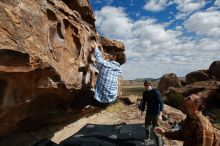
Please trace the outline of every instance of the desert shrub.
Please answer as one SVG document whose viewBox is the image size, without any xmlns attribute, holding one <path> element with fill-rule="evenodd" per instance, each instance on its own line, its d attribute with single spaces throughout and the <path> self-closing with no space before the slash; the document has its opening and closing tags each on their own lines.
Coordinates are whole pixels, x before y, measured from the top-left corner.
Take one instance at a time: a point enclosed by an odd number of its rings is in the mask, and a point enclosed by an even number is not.
<svg viewBox="0 0 220 146">
<path fill-rule="evenodd" d="M 167 96 L 165 101 L 164 101 L 166 104 L 179 109 L 182 104 L 184 96 L 183 98 L 183 95 L 182 95 L 178 93 L 172 93 Z"/>
</svg>

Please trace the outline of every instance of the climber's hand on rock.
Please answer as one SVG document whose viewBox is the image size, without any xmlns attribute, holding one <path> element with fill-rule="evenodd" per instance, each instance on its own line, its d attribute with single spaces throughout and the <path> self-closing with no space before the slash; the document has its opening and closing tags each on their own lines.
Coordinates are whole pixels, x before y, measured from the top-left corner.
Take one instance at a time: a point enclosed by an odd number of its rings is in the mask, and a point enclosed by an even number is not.
<svg viewBox="0 0 220 146">
<path fill-rule="evenodd" d="M 96 42 L 94 41 L 92 41 L 91 43 L 91 47 L 94 51 L 95 48 L 98 48 L 98 46 Z"/>
<path fill-rule="evenodd" d="M 103 48 L 100 44 L 98 47 L 100 51 L 103 51 Z"/>
</svg>

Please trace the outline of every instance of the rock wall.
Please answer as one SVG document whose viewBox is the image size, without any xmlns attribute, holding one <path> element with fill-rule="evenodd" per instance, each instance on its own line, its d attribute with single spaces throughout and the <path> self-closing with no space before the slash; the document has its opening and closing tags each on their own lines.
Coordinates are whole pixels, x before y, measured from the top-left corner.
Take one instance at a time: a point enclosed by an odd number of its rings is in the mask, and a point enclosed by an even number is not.
<svg viewBox="0 0 220 146">
<path fill-rule="evenodd" d="M 188 96 L 191 94 L 197 94 L 204 98 L 205 100 L 206 105 L 208 109 L 217 108 L 219 108 L 220 102 L 219 98 L 220 92 L 220 88 L 219 71 L 220 65 L 219 67 L 220 61 L 214 61 L 210 66 L 208 70 L 200 70 L 192 72 L 186 75 L 186 85 L 182 85 L 181 87 L 175 87 L 169 88 L 172 86 L 167 87 L 166 94 L 164 95 L 168 98 L 170 94 L 177 93 L 183 95 L 183 97 Z"/>
<path fill-rule="evenodd" d="M 64 121 L 69 118 L 78 118 L 87 113 L 93 112 L 95 108 L 84 109 L 86 105 L 77 102 L 77 98 L 85 98 L 84 104 L 91 95 L 89 93 L 91 73 L 88 69 L 89 61 L 91 37 L 93 37 L 102 45 L 102 39 L 96 31 L 94 14 L 88 0 L 76 0 L 72 1 L 66 0 L 17 0 L 13 1 L 7 0 L 1 0 L 0 5 L 0 82 L 0 137 L 6 136 L 12 133 L 38 128 L 42 126 L 46 126 Z M 121 53 L 124 61 L 121 64 L 125 63 L 124 46 L 121 42 L 106 40 L 114 50 Z M 104 45 L 103 55 L 106 56 L 109 51 L 108 46 Z M 67 111 L 71 113 L 66 115 Z"/>
<path fill-rule="evenodd" d="M 177 74 L 171 73 L 169 74 L 167 74 L 163 75 L 158 84 L 158 89 L 161 93 L 163 95 L 166 90 L 170 87 L 180 87 L 181 85 L 181 80 L 175 75 Z"/>
</svg>

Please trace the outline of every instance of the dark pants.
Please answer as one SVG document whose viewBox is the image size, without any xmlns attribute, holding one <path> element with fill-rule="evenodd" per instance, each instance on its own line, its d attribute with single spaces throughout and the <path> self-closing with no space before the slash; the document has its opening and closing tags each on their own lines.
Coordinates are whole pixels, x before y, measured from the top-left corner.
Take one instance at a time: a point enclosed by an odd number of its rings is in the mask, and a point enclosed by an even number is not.
<svg viewBox="0 0 220 146">
<path fill-rule="evenodd" d="M 105 108 L 113 104 L 114 103 L 102 103 L 98 101 L 93 97 L 91 97 L 88 102 L 88 104 L 96 107 Z"/>
<path fill-rule="evenodd" d="M 146 138 L 149 139 L 150 139 L 150 135 L 152 131 L 150 130 L 154 130 L 155 127 L 159 126 L 158 122 L 159 118 L 159 115 L 146 114 L 145 118 L 145 122 Z M 158 146 L 162 146 L 163 145 L 162 142 L 162 137 L 158 135 L 156 135 L 156 139 L 157 143 Z"/>
<path fill-rule="evenodd" d="M 72 108 L 83 108 L 89 105 L 96 107 L 103 108 L 105 108 L 109 106 L 115 102 L 111 103 L 102 103 L 98 101 L 94 98 L 94 92 L 89 90 L 84 90 L 86 91 L 81 91 L 81 94 L 78 94 L 76 98 L 75 97 L 71 105 Z"/>
<path fill-rule="evenodd" d="M 148 126 L 152 124 L 154 128 L 155 127 L 160 125 L 158 123 L 159 117 L 159 115 L 146 114 L 145 119 L 145 126 Z"/>
<path fill-rule="evenodd" d="M 153 130 L 155 126 L 156 127 L 160 125 L 158 123 L 159 117 L 159 115 L 155 115 L 149 114 L 147 113 L 145 117 L 145 126 L 147 139 L 150 138 L 151 128 L 152 130 L 151 126 L 153 126 Z"/>
</svg>

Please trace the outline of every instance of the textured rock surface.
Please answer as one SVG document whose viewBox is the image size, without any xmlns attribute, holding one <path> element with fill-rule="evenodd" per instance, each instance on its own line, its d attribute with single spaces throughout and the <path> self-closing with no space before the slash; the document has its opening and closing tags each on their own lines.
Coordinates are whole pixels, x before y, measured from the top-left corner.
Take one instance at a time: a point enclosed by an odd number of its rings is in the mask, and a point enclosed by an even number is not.
<svg viewBox="0 0 220 146">
<path fill-rule="evenodd" d="M 201 81 L 209 80 L 211 77 L 208 72 L 207 70 L 198 70 L 200 71 L 195 71 L 190 73 L 186 75 L 186 80 L 187 84 L 190 84 L 194 82 Z"/>
<path fill-rule="evenodd" d="M 210 74 L 217 78 L 219 81 L 220 79 L 220 61 L 215 61 L 210 65 L 209 70 Z"/>
<path fill-rule="evenodd" d="M 197 94 L 204 98 L 205 100 L 206 106 L 210 109 L 215 108 L 219 108 L 220 104 L 219 100 L 220 90 L 220 82 L 218 78 L 219 68 L 220 68 L 219 63 L 220 61 L 215 61 L 210 65 L 209 70 L 201 70 L 189 73 L 188 75 L 187 73 L 186 80 L 187 84 L 184 86 L 176 88 L 172 87 L 173 88 L 169 88 L 168 92 L 164 95 L 167 97 L 171 94 L 175 93 L 179 93 L 183 95 L 184 96 L 188 96 L 191 94 Z"/>
<path fill-rule="evenodd" d="M 220 79 L 220 61 L 214 61 L 210 66 L 208 70 L 200 70 L 192 72 L 186 75 L 186 83 L 189 84 L 199 81 L 206 81 L 211 79 L 218 80 Z"/>
<path fill-rule="evenodd" d="M 169 94 L 178 93 L 182 95 L 183 95 L 183 97 L 189 96 L 191 94 L 197 94 L 204 98 L 208 108 L 213 108 L 217 106 L 218 106 L 219 101 L 218 96 L 220 88 L 220 82 L 218 81 L 211 80 L 207 81 L 201 81 L 190 84 L 187 85 L 180 88 L 171 88 L 168 90 L 170 91 L 165 94 L 168 98 Z"/>
<path fill-rule="evenodd" d="M 163 75 L 163 76 L 160 80 L 158 84 L 158 88 L 159 90 L 162 94 L 170 87 L 179 87 L 181 86 L 181 82 L 180 79 L 175 75 L 177 74 L 171 73 L 169 74 L 167 74 Z"/>
<path fill-rule="evenodd" d="M 62 0 L 38 0 L 34 1 L 26 0 L 12 1 L 4 0 L 0 2 L 0 81 L 0 137 L 9 135 L 14 132 L 20 132 L 41 127 L 50 124 L 55 124 L 66 120 L 70 118 L 76 119 L 85 114 L 93 112 L 96 108 L 83 109 L 87 106 L 80 103 L 76 103 L 76 98 L 85 98 L 84 102 L 86 105 L 87 98 L 92 97 L 89 93 L 89 88 L 91 75 L 88 69 L 89 61 L 88 59 L 91 51 L 90 42 L 91 35 L 98 40 L 102 40 L 95 31 L 94 20 L 95 22 L 94 14 L 88 0 L 78 0 L 74 1 Z M 122 44 L 113 40 L 111 47 L 116 48 Z M 103 56 L 107 56 L 108 49 L 104 49 Z M 124 47 L 118 49 L 123 55 Z"/>
<path fill-rule="evenodd" d="M 117 57 L 117 61 L 121 64 L 124 64 L 126 62 L 126 58 L 124 53 L 125 49 L 124 44 L 115 40 L 109 41 L 107 38 L 101 37 L 100 42 L 101 40 L 100 44 L 101 43 L 103 48 L 105 51 L 105 52 L 109 53 L 114 52 L 118 52 L 116 53 Z"/>
</svg>

